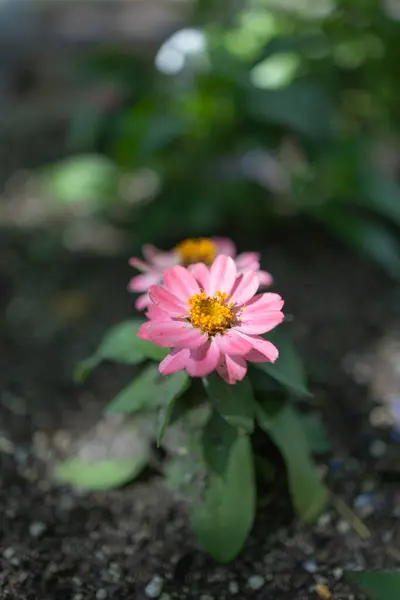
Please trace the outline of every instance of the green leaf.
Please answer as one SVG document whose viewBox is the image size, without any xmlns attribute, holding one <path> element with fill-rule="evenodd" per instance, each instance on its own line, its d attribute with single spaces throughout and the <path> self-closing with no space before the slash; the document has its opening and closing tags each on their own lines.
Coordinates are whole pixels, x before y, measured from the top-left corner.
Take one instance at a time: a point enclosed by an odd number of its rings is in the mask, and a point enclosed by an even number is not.
<svg viewBox="0 0 400 600">
<path fill-rule="evenodd" d="M 175 395 L 167 404 L 166 406 L 161 407 L 159 415 L 159 422 L 160 424 L 157 436 L 157 447 L 160 447 L 163 438 L 166 430 L 171 420 L 175 405 L 175 402 L 177 398 Z"/>
<path fill-rule="evenodd" d="M 218 412 L 214 410 L 211 415 L 204 429 L 202 440 L 204 458 L 207 465 L 210 470 L 222 475 L 226 470 L 229 461 L 231 450 L 237 439 L 238 435 L 238 430 L 227 422 Z"/>
<path fill-rule="evenodd" d="M 151 364 L 146 368 L 111 401 L 106 410 L 108 413 L 119 414 L 124 414 L 136 412 L 144 410 L 152 410 L 167 405 L 172 400 L 180 396 L 189 386 L 190 380 L 185 371 L 181 371 L 165 376 L 159 373 L 157 365 Z"/>
<path fill-rule="evenodd" d="M 110 361 L 125 364 L 138 364 L 147 359 L 159 361 L 163 359 L 169 351 L 167 349 L 158 347 L 152 343 L 137 337 L 138 330 L 143 321 L 140 319 L 130 319 L 119 324 L 113 327 L 106 333 L 94 355 L 78 365 L 75 370 L 75 380 L 81 382 L 86 379 L 92 369 L 99 365 L 103 361 Z"/>
<path fill-rule="evenodd" d="M 327 498 L 327 490 L 320 481 L 315 466 L 313 462 L 302 425 L 297 413 L 291 405 L 286 403 L 277 410 L 272 410 L 266 402 L 258 405 L 257 416 L 260 427 L 267 432 L 280 451 L 286 464 L 289 487 L 294 507 L 296 511 L 305 523 L 312 523 L 317 519 L 326 504 Z"/>
<path fill-rule="evenodd" d="M 252 88 L 248 94 L 247 103 L 247 109 L 253 118 L 270 123 L 277 123 L 312 138 L 318 139 L 328 137 L 330 133 L 331 108 L 327 99 L 321 89 L 304 82 L 296 82 L 282 89 L 271 91 Z"/>
<path fill-rule="evenodd" d="M 213 374 L 208 377 L 203 379 L 204 386 L 210 399 L 218 412 L 229 424 L 237 428 L 242 429 L 250 433 L 254 430 L 254 398 L 250 382 L 247 378 L 233 385 L 228 384 L 221 379 L 217 374 Z"/>
<path fill-rule="evenodd" d="M 400 186 L 396 181 L 386 176 L 378 170 L 374 154 L 374 150 L 370 142 L 366 139 L 362 138 L 358 140 L 358 159 L 357 163 L 358 177 L 358 185 L 362 192 L 357 194 L 355 199 L 360 205 L 365 206 L 387 218 L 398 226 L 400 226 Z"/>
<path fill-rule="evenodd" d="M 241 550 L 252 527 L 254 521 L 256 498 L 254 468 L 251 444 L 248 436 L 238 436 L 231 449 L 230 456 L 223 476 L 216 473 L 210 474 L 203 504 L 193 506 L 191 513 L 191 522 L 196 535 L 204 549 L 216 560 L 223 563 L 231 561 Z"/>
<path fill-rule="evenodd" d="M 263 336 L 274 344 L 279 349 L 279 356 L 275 363 L 255 363 L 255 366 L 263 371 L 280 383 L 286 387 L 289 391 L 298 396 L 311 396 L 307 388 L 306 376 L 303 364 L 292 341 L 285 331 L 283 325 Z"/>
<path fill-rule="evenodd" d="M 89 203 L 96 207 L 115 198 L 117 192 L 119 177 L 119 171 L 116 165 L 104 156 L 93 154 L 86 154 L 66 159 L 56 164 L 44 169 L 42 181 L 49 195 L 62 204 Z"/>
<path fill-rule="evenodd" d="M 59 464 L 56 470 L 56 478 L 61 482 L 72 486 L 78 488 L 89 490 L 106 490 L 119 487 L 134 479 L 148 463 L 149 457 L 149 451 L 144 451 L 143 453 L 131 458 L 111 459 L 103 460 L 96 462 L 89 462 L 76 458 L 71 459 Z"/>
<path fill-rule="evenodd" d="M 109 330 L 103 339 L 96 354 L 101 356 L 101 360 L 106 360 L 128 364 L 137 364 L 146 359 L 162 360 L 168 352 L 165 348 L 161 348 L 149 342 L 137 337 L 138 330 L 143 321 L 139 319 L 130 319 L 119 324 Z"/>
<path fill-rule="evenodd" d="M 90 149 L 94 149 L 102 129 L 104 121 L 104 115 L 94 107 L 86 105 L 79 107 L 73 114 L 68 125 L 67 132 L 67 136 L 66 145 L 69 152 L 76 153 Z"/>
<path fill-rule="evenodd" d="M 332 448 L 326 429 L 318 413 L 299 414 L 299 416 L 309 447 L 312 453 L 316 455 L 329 452 Z"/>
<path fill-rule="evenodd" d="M 391 233 L 388 228 L 376 221 L 359 216 L 356 216 L 342 208 L 333 207 L 325 207 L 323 211 L 319 211 L 317 217 L 324 221 L 325 225 L 340 239 L 360 253 L 372 259 L 376 262 L 381 265 L 390 276 L 396 279 L 400 279 L 400 245 L 398 241 Z"/>
<path fill-rule="evenodd" d="M 168 487 L 174 491 L 181 492 L 187 499 L 196 501 L 200 495 L 205 476 L 205 465 L 199 456 L 192 452 L 182 455 L 176 456 L 164 462 L 163 468 L 165 480 Z"/>
<path fill-rule="evenodd" d="M 370 600 L 398 600 L 400 596 L 400 571 L 370 571 L 348 572 L 346 574 L 346 579 L 352 584 L 369 596 Z"/>
</svg>

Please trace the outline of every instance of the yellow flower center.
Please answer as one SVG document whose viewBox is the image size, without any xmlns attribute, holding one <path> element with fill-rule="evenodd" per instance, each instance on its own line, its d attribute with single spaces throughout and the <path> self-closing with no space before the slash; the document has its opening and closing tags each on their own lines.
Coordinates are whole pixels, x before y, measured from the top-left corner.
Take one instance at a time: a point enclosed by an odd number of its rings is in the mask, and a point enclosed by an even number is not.
<svg viewBox="0 0 400 600">
<path fill-rule="evenodd" d="M 199 262 L 205 263 L 207 265 L 211 265 L 215 258 L 216 254 L 216 246 L 209 238 L 198 238 L 196 239 L 188 239 L 183 241 L 175 247 L 175 251 L 178 255 L 182 265 L 187 266 Z"/>
<path fill-rule="evenodd" d="M 192 325 L 211 336 L 224 333 L 232 324 L 235 317 L 233 310 L 232 311 L 233 304 L 226 302 L 228 294 L 217 291 L 214 297 L 209 297 L 203 292 L 194 295 L 188 300 L 189 310 L 189 319 Z"/>
</svg>

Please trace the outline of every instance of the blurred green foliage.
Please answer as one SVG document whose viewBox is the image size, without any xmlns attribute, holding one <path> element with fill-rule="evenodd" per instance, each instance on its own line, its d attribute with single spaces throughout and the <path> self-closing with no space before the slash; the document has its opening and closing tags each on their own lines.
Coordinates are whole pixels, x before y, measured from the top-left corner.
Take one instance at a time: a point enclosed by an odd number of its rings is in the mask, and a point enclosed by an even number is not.
<svg viewBox="0 0 400 600">
<path fill-rule="evenodd" d="M 83 83 L 103 92 L 93 96 L 92 105 L 80 106 L 70 118 L 70 150 L 76 153 L 100 152 L 113 161 L 123 173 L 152 172 L 160 183 L 150 201 L 131 202 L 132 216 L 126 222 L 137 244 L 150 241 L 168 244 L 185 237 L 230 232 L 240 239 L 264 239 L 273 228 L 302 216 L 317 221 L 350 246 L 376 260 L 395 278 L 400 275 L 400 248 L 398 238 L 400 212 L 399 159 L 395 141 L 400 124 L 398 62 L 399 23 L 387 4 L 364 0 L 302 0 L 249 0 L 235 11 L 229 2 L 219 5 L 216 15 L 216 2 L 200 0 L 189 28 L 176 33 L 161 46 L 156 56 L 134 58 L 117 48 L 98 50 L 79 65 Z"/>
</svg>

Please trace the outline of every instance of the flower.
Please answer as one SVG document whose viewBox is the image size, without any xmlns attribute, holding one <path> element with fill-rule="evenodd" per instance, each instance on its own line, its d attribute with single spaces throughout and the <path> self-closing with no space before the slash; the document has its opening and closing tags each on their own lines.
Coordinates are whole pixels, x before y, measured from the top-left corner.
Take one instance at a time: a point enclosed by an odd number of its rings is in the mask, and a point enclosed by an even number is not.
<svg viewBox="0 0 400 600">
<path fill-rule="evenodd" d="M 165 271 L 162 285 L 151 286 L 149 290 L 150 304 L 146 313 L 149 320 L 140 326 L 139 337 L 171 350 L 159 366 L 160 372 L 165 375 L 185 369 L 191 377 L 203 377 L 215 370 L 227 383 L 232 384 L 243 379 L 247 370 L 247 362 L 274 362 L 278 356 L 278 350 L 272 343 L 260 336 L 278 325 L 285 318 L 282 311 L 283 299 L 276 293 L 263 293 L 255 295 L 260 285 L 258 274 L 251 270 L 239 275 L 234 259 L 225 255 L 219 255 L 209 269 L 203 262 L 186 268 L 179 265 Z"/>
<path fill-rule="evenodd" d="M 273 282 L 270 273 L 260 270 L 259 253 L 255 252 L 247 252 L 236 255 L 236 249 L 234 243 L 228 238 L 216 238 L 206 238 L 188 239 L 183 241 L 170 251 L 164 252 L 149 244 L 145 245 L 142 250 L 145 261 L 132 257 L 129 264 L 143 273 L 135 276 L 129 282 L 128 289 L 133 292 L 144 292 L 137 299 L 135 305 L 138 310 L 144 309 L 149 303 L 148 290 L 150 286 L 161 283 L 166 270 L 178 264 L 187 267 L 193 264 L 200 263 L 210 266 L 218 255 L 223 254 L 235 258 L 236 265 L 240 274 L 250 271 L 256 271 L 259 277 L 261 285 L 268 286 Z"/>
</svg>

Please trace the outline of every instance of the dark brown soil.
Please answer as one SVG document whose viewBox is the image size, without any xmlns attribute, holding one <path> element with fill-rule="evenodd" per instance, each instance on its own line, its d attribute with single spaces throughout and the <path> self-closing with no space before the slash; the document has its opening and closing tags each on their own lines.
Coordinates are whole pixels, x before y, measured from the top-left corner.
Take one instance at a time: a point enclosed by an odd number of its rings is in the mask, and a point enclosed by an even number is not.
<svg viewBox="0 0 400 600">
<path fill-rule="evenodd" d="M 4 312 L 1 341 L 0 459 L 1 463 L 0 600 L 45 600 L 146 599 L 151 591 L 147 584 L 156 576 L 162 578 L 162 598 L 204 600 L 233 598 L 267 600 L 319 599 L 347 600 L 362 598 L 343 582 L 344 569 L 400 567 L 400 499 L 397 475 L 378 467 L 395 449 L 389 440 L 378 458 L 370 446 L 381 434 L 370 427 L 368 417 L 371 406 L 366 389 L 356 385 L 342 367 L 344 357 L 350 353 L 364 353 L 396 320 L 397 290 L 378 270 L 324 239 L 307 233 L 289 242 L 273 243 L 264 251 L 264 266 L 274 273 L 277 288 L 286 300 L 286 312 L 293 315 L 292 332 L 305 359 L 316 398 L 323 401 L 323 412 L 334 442 L 334 454 L 325 464 L 331 488 L 351 506 L 363 502 L 370 539 L 364 539 L 331 507 L 315 527 L 306 527 L 294 520 L 285 494 L 260 510 L 257 524 L 242 554 L 232 565 L 218 566 L 198 549 L 189 528 L 184 507 L 167 491 L 158 475 L 113 492 L 82 495 L 52 484 L 45 464 L 31 450 L 38 433 L 50 440 L 59 429 L 76 434 L 87 429 L 99 415 L 102 407 L 129 377 L 129 368 L 107 365 L 100 367 L 83 389 L 71 383 L 73 363 L 89 354 L 107 326 L 130 315 L 132 299 L 125 289 L 130 273 L 125 256 L 118 260 L 73 258 L 62 254 L 45 259 L 29 253 L 26 246 L 2 236 L 0 287 L 0 302 Z"/>
</svg>

